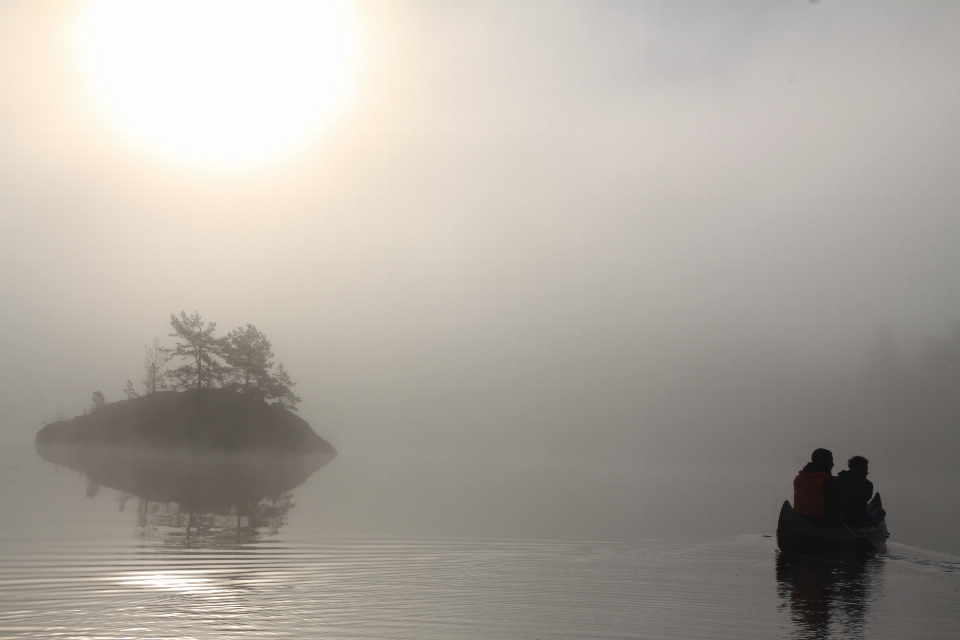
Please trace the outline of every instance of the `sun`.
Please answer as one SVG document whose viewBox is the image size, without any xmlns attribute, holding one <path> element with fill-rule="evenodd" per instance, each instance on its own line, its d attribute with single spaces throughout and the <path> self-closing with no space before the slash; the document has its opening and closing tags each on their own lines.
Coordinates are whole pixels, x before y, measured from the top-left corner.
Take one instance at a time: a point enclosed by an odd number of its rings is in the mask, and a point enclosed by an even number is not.
<svg viewBox="0 0 960 640">
<path fill-rule="evenodd" d="M 100 110 L 126 137 L 154 152 L 198 165 L 226 168 L 251 166 L 285 157 L 311 139 L 345 103 L 351 85 L 358 51 L 357 25 L 348 3 L 340 0 L 306 1 L 178 1 L 93 1 L 79 19 L 76 41 L 80 63 Z"/>
</svg>

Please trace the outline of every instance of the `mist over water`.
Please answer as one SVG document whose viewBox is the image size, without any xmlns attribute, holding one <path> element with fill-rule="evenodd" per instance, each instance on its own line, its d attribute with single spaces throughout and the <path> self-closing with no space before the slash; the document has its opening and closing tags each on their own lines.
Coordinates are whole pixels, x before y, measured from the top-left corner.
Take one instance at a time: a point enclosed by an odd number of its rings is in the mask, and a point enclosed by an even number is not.
<svg viewBox="0 0 960 640">
<path fill-rule="evenodd" d="M 466 553 L 495 576 L 508 565 L 481 558 L 541 558 L 539 576 L 580 575 L 571 560 L 586 552 L 585 572 L 627 581 L 637 539 L 680 545 L 715 584 L 730 566 L 686 546 L 690 540 L 726 541 L 719 556 L 765 575 L 767 605 L 791 608 L 797 638 L 845 632 L 801 613 L 830 597 L 794 588 L 801 583 L 868 602 L 916 585 L 894 581 L 889 558 L 863 569 L 774 566 L 770 536 L 794 476 L 817 447 L 830 448 L 841 470 L 850 456 L 864 455 L 886 510 L 892 543 L 960 555 L 960 324 L 960 121 L 960 7 L 948 2 L 797 2 L 338 3 L 355 39 L 332 75 L 325 57 L 289 32 L 273 86 L 299 86 L 297 72 L 336 93 L 336 110 L 319 113 L 299 135 L 285 122 L 238 122 L 226 86 L 256 95 L 269 79 L 245 57 L 205 59 L 226 36 L 213 33 L 190 65 L 173 64 L 161 54 L 191 3 L 150 3 L 148 20 L 119 19 L 156 30 L 125 35 L 160 48 L 147 71 L 127 59 L 130 105 L 171 105 L 206 77 L 204 114 L 214 115 L 213 158 L 260 139 L 216 147 L 217 137 L 283 131 L 296 139 L 289 154 L 202 168 L 142 146 L 138 140 L 189 140 L 197 115 L 168 109 L 130 115 L 156 128 L 133 133 L 98 109 L 103 100 L 80 70 L 76 30 L 87 4 L 74 2 L 0 3 L 0 437 L 4 563 L 21 550 L 36 559 L 76 527 L 78 564 L 95 539 L 128 551 L 137 539 L 180 550 L 192 509 L 172 497 L 119 511 L 109 485 L 85 499 L 89 479 L 42 461 L 33 445 L 39 428 L 89 409 L 94 390 L 115 403 L 129 380 L 142 392 L 144 344 L 172 346 L 170 314 L 200 312 L 222 335 L 251 323 L 265 333 L 302 399 L 298 412 L 340 455 L 298 486 L 220 505 L 196 524 L 234 547 L 182 547 L 202 553 L 282 543 L 309 549 L 307 566 L 362 556 L 368 540 L 385 541 L 384 562 L 414 562 L 397 540 L 481 540 L 430 578 L 440 592 Z M 635 638 L 607 589 L 597 587 L 597 615 L 620 620 L 607 632 Z M 840 608 L 856 634 L 877 638 L 876 612 Z M 243 10 L 268 12 L 270 26 L 296 18 L 296 4 L 248 3 Z M 433 635 L 493 637 L 490 627 L 450 625 Z M 293 491 L 286 514 L 255 510 Z M 945 590 L 913 591 L 939 603 L 957 574 L 944 570 Z M 8 596 L 25 580 L 5 563 Z M 498 546 L 547 540 L 549 551 Z M 264 569 L 295 583 L 284 563 Z M 69 585 L 63 603 L 83 590 L 83 581 Z M 346 546 L 321 550 L 314 535 Z M 586 548 L 599 541 L 613 545 L 594 556 Z M 553 604 L 577 600 L 573 578 L 570 590 Z M 160 534 L 146 535 L 150 513 Z"/>
<path fill-rule="evenodd" d="M 451 637 L 506 638 L 529 634 L 535 637 L 684 638 L 898 638 L 922 628 L 926 638 L 950 638 L 958 631 L 953 606 L 960 568 L 957 558 L 891 542 L 887 555 L 869 558 L 775 555 L 773 538 L 752 534 L 733 536 L 672 536 L 668 539 L 568 540 L 452 535 L 449 517 L 431 522 L 425 510 L 406 526 L 396 513 L 345 513 L 330 507 L 329 496 L 341 490 L 328 477 L 339 459 L 288 493 L 229 511 L 151 500 L 102 487 L 94 492 L 82 476 L 23 457 L 27 464 L 3 466 L 3 553 L 0 557 L 0 627 L 5 637 L 171 635 L 190 637 L 321 636 L 339 638 Z M 372 535 L 376 514 L 394 530 Z"/>
</svg>

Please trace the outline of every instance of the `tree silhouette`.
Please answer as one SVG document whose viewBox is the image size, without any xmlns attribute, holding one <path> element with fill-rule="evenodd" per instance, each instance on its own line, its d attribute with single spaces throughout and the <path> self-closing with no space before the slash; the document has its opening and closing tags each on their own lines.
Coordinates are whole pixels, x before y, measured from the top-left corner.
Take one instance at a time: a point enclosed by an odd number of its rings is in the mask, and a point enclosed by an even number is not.
<svg viewBox="0 0 960 640">
<path fill-rule="evenodd" d="M 104 407 L 106 404 L 106 400 L 104 394 L 100 391 L 94 391 L 91 397 L 92 403 L 91 410 L 95 410 Z"/>
<path fill-rule="evenodd" d="M 291 379 L 284 367 L 282 363 L 278 363 L 276 372 L 272 378 L 271 386 L 269 395 L 277 399 L 281 406 L 290 410 L 297 411 L 296 405 L 302 399 L 293 392 L 292 387 L 296 385 Z"/>
<path fill-rule="evenodd" d="M 173 354 L 159 345 L 159 338 L 155 338 L 150 346 L 144 346 L 145 354 L 144 366 L 145 368 L 145 374 L 142 382 L 145 393 L 154 393 L 158 390 L 166 389 L 167 386 L 163 374 L 163 370 L 166 365 L 172 358 Z"/>
<path fill-rule="evenodd" d="M 134 387 L 132 381 L 128 379 L 125 387 L 124 392 L 128 400 L 137 397 L 139 394 Z"/>
<path fill-rule="evenodd" d="M 224 340 L 214 337 L 216 322 L 204 323 L 198 311 L 189 317 L 183 310 L 179 316 L 171 314 L 171 325 L 175 331 L 169 336 L 179 339 L 170 353 L 174 356 L 184 358 L 189 361 L 166 374 L 171 379 L 176 389 L 182 390 L 194 387 L 199 391 L 205 387 L 210 388 L 222 381 L 228 371 L 215 358 L 223 349 Z"/>
<path fill-rule="evenodd" d="M 272 379 L 270 371 L 274 364 L 271 358 L 273 358 L 272 346 L 264 334 L 251 324 L 247 324 L 246 328 L 238 328 L 227 335 L 222 354 L 225 361 L 231 369 L 231 379 L 227 387 L 262 399 L 270 394 Z"/>
</svg>

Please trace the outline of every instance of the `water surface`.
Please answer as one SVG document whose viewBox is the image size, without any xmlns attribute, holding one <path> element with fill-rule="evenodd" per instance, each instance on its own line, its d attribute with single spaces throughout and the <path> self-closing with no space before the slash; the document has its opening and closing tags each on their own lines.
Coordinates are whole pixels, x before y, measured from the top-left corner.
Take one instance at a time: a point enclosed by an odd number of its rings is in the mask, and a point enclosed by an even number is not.
<svg viewBox="0 0 960 640">
<path fill-rule="evenodd" d="M 152 502 L 105 488 L 88 487 L 75 472 L 25 459 L 4 462 L 0 572 L 0 633 L 3 637 L 120 638 L 140 637 L 225 638 L 279 637 L 368 638 L 799 638 L 952 638 L 960 636 L 960 559 L 891 543 L 888 554 L 868 560 L 778 557 L 774 539 L 757 534 L 698 539 L 594 541 L 377 536 L 351 531 L 348 523 L 326 528 L 309 486 L 323 483 L 323 471 L 286 495 L 229 513 L 204 513 L 181 504 Z"/>
</svg>

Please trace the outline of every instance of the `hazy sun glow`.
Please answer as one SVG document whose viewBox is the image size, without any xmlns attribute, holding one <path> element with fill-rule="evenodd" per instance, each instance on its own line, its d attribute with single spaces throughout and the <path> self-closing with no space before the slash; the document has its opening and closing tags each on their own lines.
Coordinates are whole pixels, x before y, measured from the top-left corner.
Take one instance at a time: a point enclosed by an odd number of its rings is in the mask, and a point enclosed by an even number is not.
<svg viewBox="0 0 960 640">
<path fill-rule="evenodd" d="M 137 142 L 157 152 L 196 164 L 218 167 L 245 166 L 282 157 L 308 140 L 344 101 L 357 51 L 357 33 L 346 1 L 326 0 L 319 2 L 167 2 L 159 1 L 129 2 L 109 1 L 92 3 L 79 22 L 78 39 L 81 60 L 96 99 L 105 114 Z"/>
</svg>

